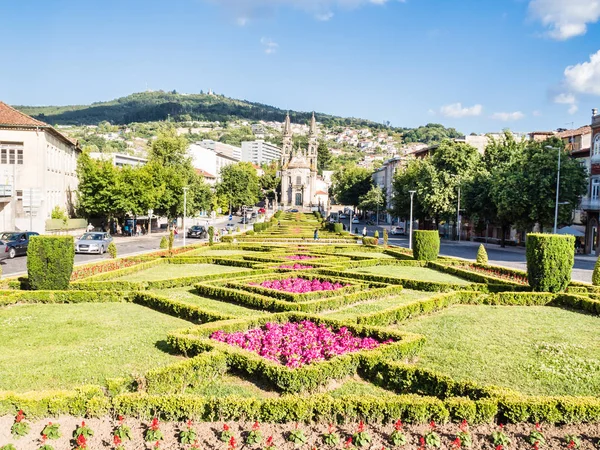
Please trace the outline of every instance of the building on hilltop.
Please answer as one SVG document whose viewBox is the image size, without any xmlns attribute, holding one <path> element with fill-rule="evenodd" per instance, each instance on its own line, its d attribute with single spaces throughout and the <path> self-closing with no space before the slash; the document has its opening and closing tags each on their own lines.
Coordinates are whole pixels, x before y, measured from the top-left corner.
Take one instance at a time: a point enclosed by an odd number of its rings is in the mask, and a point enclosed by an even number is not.
<svg viewBox="0 0 600 450">
<path fill-rule="evenodd" d="M 244 141 L 241 145 L 242 161 L 252 163 L 259 166 L 263 164 L 267 164 L 271 162 L 280 160 L 282 152 L 280 148 L 272 144 L 261 139 L 259 139 L 252 141 Z"/>
<path fill-rule="evenodd" d="M 81 150 L 77 142 L 65 136 L 51 126 L 24 114 L 0 101 L 0 222 L 4 230 L 25 230 L 46 233 L 46 220 L 50 218 L 53 208 L 58 207 L 72 214 L 78 182 L 76 173 L 77 163 Z"/>
<path fill-rule="evenodd" d="M 288 113 L 284 124 L 283 135 L 283 145 L 281 157 L 281 189 L 282 195 L 281 202 L 284 206 L 309 207 L 319 205 L 324 208 L 328 205 L 322 205 L 323 194 L 317 194 L 317 174 L 318 140 L 316 121 L 313 113 L 309 129 L 308 149 L 293 148 L 293 133 Z"/>
</svg>

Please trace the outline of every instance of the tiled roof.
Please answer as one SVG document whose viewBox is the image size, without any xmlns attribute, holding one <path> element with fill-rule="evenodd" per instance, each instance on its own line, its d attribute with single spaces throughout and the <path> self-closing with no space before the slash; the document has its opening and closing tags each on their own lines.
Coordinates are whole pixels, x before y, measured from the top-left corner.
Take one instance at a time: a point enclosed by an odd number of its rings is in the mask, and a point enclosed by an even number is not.
<svg viewBox="0 0 600 450">
<path fill-rule="evenodd" d="M 215 178 L 217 177 L 213 175 L 202 169 L 196 168 L 195 170 L 197 174 L 202 176 L 206 178 Z"/>
<path fill-rule="evenodd" d="M 48 124 L 37 120 L 23 113 L 0 101 L 0 125 L 19 126 L 33 126 L 48 127 Z"/>
<path fill-rule="evenodd" d="M 324 191 L 320 190 L 318 192 L 317 190 L 315 194 L 318 195 L 328 195 L 328 193 Z"/>
<path fill-rule="evenodd" d="M 589 126 L 584 126 L 577 129 L 571 130 L 567 130 L 559 133 L 556 135 L 560 138 L 566 138 L 571 137 L 588 134 L 591 134 L 592 130 L 593 129 Z"/>
</svg>

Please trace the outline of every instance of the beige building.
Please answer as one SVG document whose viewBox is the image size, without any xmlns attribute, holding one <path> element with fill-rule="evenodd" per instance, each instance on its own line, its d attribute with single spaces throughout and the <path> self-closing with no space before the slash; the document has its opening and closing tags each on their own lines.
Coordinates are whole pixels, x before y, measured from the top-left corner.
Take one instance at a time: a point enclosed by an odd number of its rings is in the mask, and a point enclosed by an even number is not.
<svg viewBox="0 0 600 450">
<path fill-rule="evenodd" d="M 72 214 L 78 182 L 76 175 L 77 159 L 81 152 L 77 142 L 68 138 L 46 123 L 33 119 L 0 101 L 0 225 L 4 231 L 27 230 L 42 233 L 46 232 L 46 220 L 50 218 L 52 210 L 57 206 Z"/>
</svg>

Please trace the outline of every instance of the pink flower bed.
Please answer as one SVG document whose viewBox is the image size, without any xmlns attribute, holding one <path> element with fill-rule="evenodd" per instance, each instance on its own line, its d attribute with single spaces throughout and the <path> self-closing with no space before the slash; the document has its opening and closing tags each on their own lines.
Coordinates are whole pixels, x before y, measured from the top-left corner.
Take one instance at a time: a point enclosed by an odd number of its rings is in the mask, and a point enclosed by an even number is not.
<svg viewBox="0 0 600 450">
<path fill-rule="evenodd" d="M 285 257 L 286 259 L 295 260 L 309 260 L 316 259 L 316 257 L 307 255 L 290 255 Z"/>
<path fill-rule="evenodd" d="M 249 283 L 252 285 L 285 292 L 294 293 L 306 293 L 318 291 L 332 291 L 341 289 L 351 285 L 338 283 L 339 282 L 332 283 L 328 281 L 322 281 L 318 279 L 314 279 L 310 280 L 302 278 L 295 278 L 290 277 L 285 279 L 267 280 L 260 283 Z"/>
<path fill-rule="evenodd" d="M 314 267 L 309 265 L 304 265 L 296 263 L 293 265 L 282 265 L 278 266 L 278 268 L 283 269 L 289 269 L 298 270 L 307 269 L 311 269 Z"/>
<path fill-rule="evenodd" d="M 372 338 L 363 338 L 354 336 L 346 327 L 342 327 L 336 332 L 324 324 L 318 325 L 310 321 L 303 321 L 299 323 L 289 322 L 283 324 L 275 323 L 267 323 L 261 328 L 257 328 L 242 332 L 226 333 L 222 330 L 212 333 L 211 339 L 248 350 L 258 354 L 263 357 L 291 368 L 296 368 L 317 361 L 328 360 L 338 355 L 363 350 L 378 348 L 382 343 Z M 391 340 L 382 344 L 393 342 Z"/>
</svg>

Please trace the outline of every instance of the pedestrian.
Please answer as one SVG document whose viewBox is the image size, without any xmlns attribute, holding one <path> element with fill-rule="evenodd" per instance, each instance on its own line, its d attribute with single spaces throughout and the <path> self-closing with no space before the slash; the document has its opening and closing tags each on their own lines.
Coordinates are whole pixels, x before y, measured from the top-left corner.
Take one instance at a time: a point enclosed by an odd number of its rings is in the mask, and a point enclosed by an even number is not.
<svg viewBox="0 0 600 450">
<path fill-rule="evenodd" d="M 89 232 L 93 231 L 94 228 L 92 224 L 90 222 L 87 227 L 87 231 Z"/>
<path fill-rule="evenodd" d="M 116 233 L 117 235 L 121 234 L 122 230 L 120 225 L 118 222 L 116 225 Z"/>
<path fill-rule="evenodd" d="M 363 227 L 362 234 L 363 237 L 366 237 L 367 235 L 367 231 L 366 227 L 367 226 Z"/>
<path fill-rule="evenodd" d="M 355 234 L 358 235 L 359 233 L 358 227 L 355 227 Z"/>
<path fill-rule="evenodd" d="M 126 222 L 123 228 L 123 232 L 124 236 L 127 236 L 129 232 L 129 227 Z"/>
<path fill-rule="evenodd" d="M 174 226 L 174 238 L 177 239 L 178 237 L 178 231 L 177 226 Z"/>
<path fill-rule="evenodd" d="M 318 232 L 318 228 L 315 228 L 314 233 L 314 239 L 316 242 L 319 238 Z"/>
</svg>

